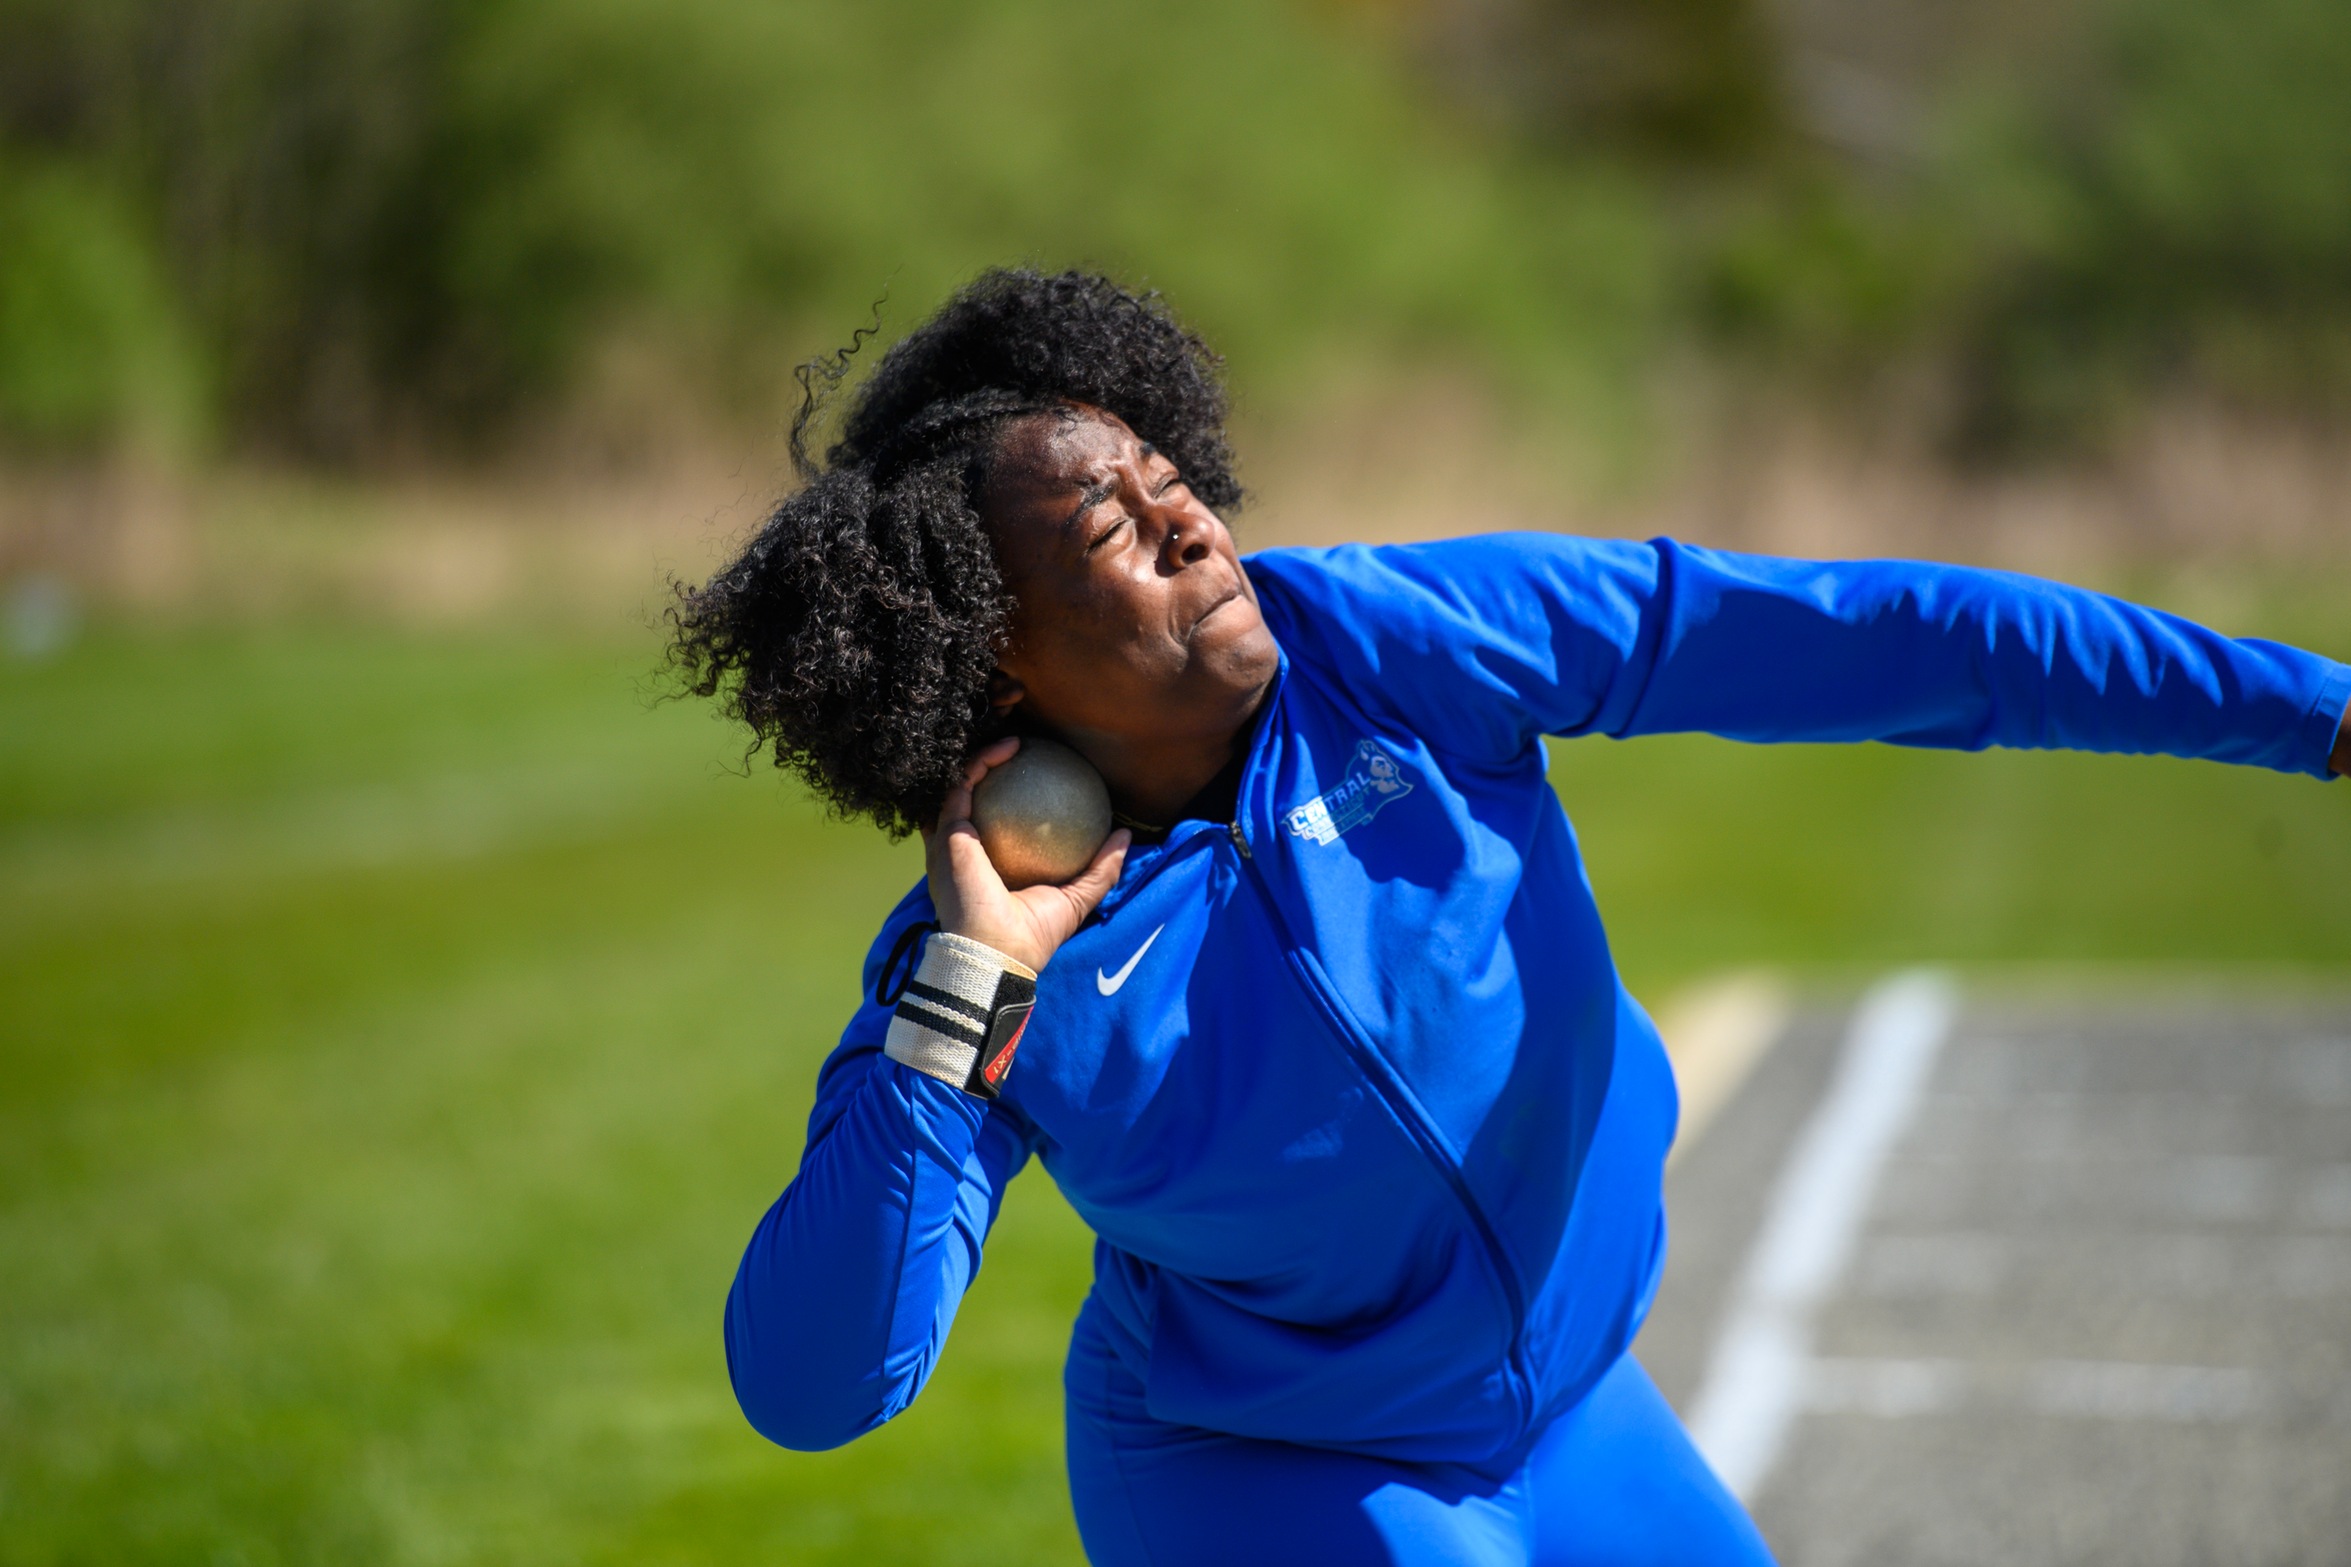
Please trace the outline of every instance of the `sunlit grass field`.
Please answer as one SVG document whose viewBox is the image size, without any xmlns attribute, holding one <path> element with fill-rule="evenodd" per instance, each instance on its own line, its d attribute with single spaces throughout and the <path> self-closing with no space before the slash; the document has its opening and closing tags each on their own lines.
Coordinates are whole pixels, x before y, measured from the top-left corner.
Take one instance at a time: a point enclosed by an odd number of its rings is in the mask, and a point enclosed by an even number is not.
<svg viewBox="0 0 2351 1567">
<path fill-rule="evenodd" d="M 47 663 L 0 665 L 0 1563 L 1041 1563 L 1079 1560 L 1060 1480 L 1058 1357 L 1088 1269 L 1084 1232 L 1037 1172 L 1018 1183 L 939 1377 L 907 1418 L 845 1451 L 811 1457 L 772 1450 L 742 1425 L 725 1383 L 718 1315 L 740 1242 L 794 1167 L 814 1069 L 851 1004 L 864 940 L 919 867 L 915 849 L 824 819 L 697 708 L 651 703 L 651 635 L 420 633 L 321 623 L 269 629 L 93 632 Z M 2104 983 L 2170 982 L 2181 972 L 2252 984 L 2351 978 L 2351 787 L 2152 760 L 1752 748 L 1678 739 L 1562 747 L 1555 769 L 1635 988 L 1653 998 L 1712 968 L 1768 961 L 1832 987 L 1896 961 L 2084 965 Z M 2350 651 L 2343 619 L 2313 612 L 2249 626 Z"/>
</svg>

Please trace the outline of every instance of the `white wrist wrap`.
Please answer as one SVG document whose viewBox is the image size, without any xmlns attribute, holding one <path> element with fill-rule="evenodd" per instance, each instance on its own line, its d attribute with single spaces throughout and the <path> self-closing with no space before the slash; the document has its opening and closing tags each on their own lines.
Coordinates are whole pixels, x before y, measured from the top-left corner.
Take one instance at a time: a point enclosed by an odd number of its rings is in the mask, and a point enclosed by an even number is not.
<svg viewBox="0 0 2351 1567">
<path fill-rule="evenodd" d="M 942 932 L 930 936 L 918 966 L 900 998 L 885 1039 L 884 1052 L 891 1059 L 987 1100 L 997 1096 L 1034 1003 L 1035 973 L 1012 958 L 969 938 Z"/>
</svg>

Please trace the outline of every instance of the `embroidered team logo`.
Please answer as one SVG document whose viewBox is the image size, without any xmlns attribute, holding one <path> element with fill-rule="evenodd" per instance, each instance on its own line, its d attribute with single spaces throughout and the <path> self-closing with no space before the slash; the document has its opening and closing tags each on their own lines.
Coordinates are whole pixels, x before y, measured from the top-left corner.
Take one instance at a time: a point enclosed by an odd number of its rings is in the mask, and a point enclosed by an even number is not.
<svg viewBox="0 0 2351 1567">
<path fill-rule="evenodd" d="M 1333 843 L 1339 836 L 1370 820 L 1384 807 L 1412 791 L 1414 785 L 1405 777 L 1402 765 L 1371 740 L 1359 741 L 1344 777 L 1334 788 L 1288 813 L 1285 819 L 1291 832 L 1318 845 Z"/>
</svg>

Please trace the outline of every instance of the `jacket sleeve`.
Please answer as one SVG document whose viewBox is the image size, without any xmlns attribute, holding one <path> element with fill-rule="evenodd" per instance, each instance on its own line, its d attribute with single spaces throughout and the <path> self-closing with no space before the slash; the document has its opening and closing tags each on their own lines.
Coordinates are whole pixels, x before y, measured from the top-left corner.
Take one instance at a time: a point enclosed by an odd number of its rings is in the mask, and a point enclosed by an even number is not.
<svg viewBox="0 0 2351 1567">
<path fill-rule="evenodd" d="M 1386 548 L 1272 553 L 1252 559 L 1278 638 L 1429 740 L 1501 764 L 1541 736 L 1702 731 L 1745 741 L 1878 741 L 1963 749 L 2000 746 L 2175 754 L 2330 776 L 2329 755 L 2351 691 L 2351 667 L 2267 640 L 2230 639 L 2177 617 L 2078 588 L 2016 574 L 1906 561 L 1818 562 L 1735 554 L 1661 540 L 1645 544 L 1527 533 Z"/>
<path fill-rule="evenodd" d="M 888 920 L 865 967 L 864 999 L 821 1074 L 800 1169 L 752 1235 L 727 1300 L 725 1338 L 730 1376 L 740 1406 L 753 1427 L 781 1446 L 810 1452 L 839 1446 L 893 1418 L 910 1404 L 934 1368 L 1009 1182 L 1029 1158 L 1029 1140 L 1014 1112 L 972 1097 L 882 1055 L 890 1012 L 872 999 L 881 963 L 902 930 L 930 913 L 920 889 Z"/>
</svg>

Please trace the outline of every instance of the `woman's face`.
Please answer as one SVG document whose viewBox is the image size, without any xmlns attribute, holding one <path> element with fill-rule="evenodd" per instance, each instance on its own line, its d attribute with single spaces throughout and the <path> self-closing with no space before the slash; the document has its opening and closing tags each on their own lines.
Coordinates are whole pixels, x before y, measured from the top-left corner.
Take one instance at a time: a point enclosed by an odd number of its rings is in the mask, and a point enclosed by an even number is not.
<svg viewBox="0 0 2351 1567">
<path fill-rule="evenodd" d="M 1173 463 L 1106 411 L 1075 405 L 1064 413 L 1032 416 L 1008 428 L 981 505 L 1006 586 L 1015 599 L 1011 639 L 1000 657 L 995 699 L 1078 741 L 1090 737 L 1140 744 L 1229 739 L 1254 709 L 1278 667 L 1275 646 L 1223 522 L 1184 484 Z"/>
</svg>

